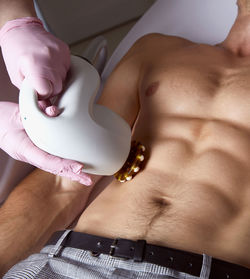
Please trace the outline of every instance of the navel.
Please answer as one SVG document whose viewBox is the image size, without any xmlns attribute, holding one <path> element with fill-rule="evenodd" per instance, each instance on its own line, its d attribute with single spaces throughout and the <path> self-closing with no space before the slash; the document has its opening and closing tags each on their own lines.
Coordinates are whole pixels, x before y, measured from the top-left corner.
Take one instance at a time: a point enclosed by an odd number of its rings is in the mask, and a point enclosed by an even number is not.
<svg viewBox="0 0 250 279">
<path fill-rule="evenodd" d="M 148 98 L 149 97 L 155 94 L 159 86 L 159 82 L 153 82 L 146 90 L 145 94 Z"/>
</svg>

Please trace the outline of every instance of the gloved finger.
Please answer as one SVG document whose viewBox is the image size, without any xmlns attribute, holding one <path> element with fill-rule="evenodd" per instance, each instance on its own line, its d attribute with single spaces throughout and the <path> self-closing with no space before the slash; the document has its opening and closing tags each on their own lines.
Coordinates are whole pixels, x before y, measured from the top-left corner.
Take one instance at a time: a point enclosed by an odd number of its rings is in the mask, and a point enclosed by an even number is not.
<svg viewBox="0 0 250 279">
<path fill-rule="evenodd" d="M 48 99 L 44 100 L 40 100 L 38 101 L 38 105 L 41 111 L 45 112 L 46 108 L 52 105 L 50 100 Z"/>
<path fill-rule="evenodd" d="M 53 87 L 47 72 L 45 68 L 38 65 L 37 64 L 33 57 L 29 57 L 28 55 L 24 55 L 20 58 L 19 63 L 19 73 L 20 77 L 24 79 L 24 78 L 28 79 L 32 87 L 36 90 L 38 94 L 44 98 L 49 98 L 53 91 Z"/>
<path fill-rule="evenodd" d="M 83 165 L 77 162 L 72 161 L 70 160 L 58 158 L 61 159 L 60 166 L 58 166 L 58 169 L 54 172 L 53 173 L 58 175 L 61 176 L 69 178 L 74 181 L 76 181 L 87 186 L 89 186 L 92 184 L 92 180 L 90 176 L 87 174 L 83 172 Z"/>
<path fill-rule="evenodd" d="M 28 76 L 26 77 L 30 80 L 31 84 L 33 87 L 37 92 L 39 96 L 39 99 L 49 98 L 52 95 L 53 91 L 53 85 L 51 81 L 45 78 L 43 78 L 35 76 L 31 75 L 33 76 Z"/>
<path fill-rule="evenodd" d="M 58 107 L 54 105 L 52 105 L 50 100 L 48 99 L 46 100 L 38 101 L 39 108 L 47 115 L 51 117 L 55 117 L 59 115 L 60 113 L 60 111 Z"/>
<path fill-rule="evenodd" d="M 60 111 L 57 106 L 53 105 L 51 106 L 46 107 L 45 111 L 46 115 L 50 116 L 51 117 L 55 117 L 59 115 L 60 113 Z"/>
<path fill-rule="evenodd" d="M 84 170 L 80 170 L 78 175 L 77 173 L 72 174 L 72 172 L 66 170 L 59 173 L 57 175 L 64 177 L 66 177 L 72 180 L 72 181 L 76 181 L 82 184 L 87 186 L 91 186 L 93 182 L 92 181 L 91 177 L 87 174 L 82 171 Z"/>
<path fill-rule="evenodd" d="M 57 68 L 46 68 L 45 71 L 41 68 L 40 67 L 39 72 L 37 69 L 37 75 L 39 75 L 42 77 L 44 77 L 50 81 L 51 83 L 52 88 L 52 92 L 51 96 L 54 96 L 62 92 L 63 84 L 66 78 L 68 69 L 64 67 L 59 67 Z M 32 77 L 30 77 L 32 83 Z"/>
<path fill-rule="evenodd" d="M 23 141 L 25 142 L 20 143 L 19 147 L 17 151 L 18 157 L 19 160 L 27 162 L 45 171 L 58 175 L 70 178 L 71 179 L 87 186 L 91 185 L 92 181 L 90 176 L 82 171 L 83 169 L 83 165 L 77 162 L 70 160 L 51 155 L 35 146 L 28 137 Z"/>
<path fill-rule="evenodd" d="M 29 79 L 31 84 L 37 92 L 40 100 L 49 98 L 50 97 L 58 94 L 62 91 L 64 79 L 57 73 L 48 73 L 49 79 L 40 77 L 38 76 L 28 75 L 27 78 L 28 79 Z"/>
<path fill-rule="evenodd" d="M 24 55 L 20 60 L 19 64 L 20 68 L 20 76 L 27 78 L 30 82 L 31 86 L 36 90 L 39 96 L 39 99 L 46 99 L 61 92 L 64 78 L 60 72 L 65 72 L 65 70 L 59 68 L 58 70 L 51 67 L 43 67 L 37 63 L 30 57 Z"/>
<path fill-rule="evenodd" d="M 52 73 L 51 74 L 51 82 L 53 85 L 53 92 L 52 94 L 53 96 L 58 94 L 61 93 L 63 86 L 63 82 L 65 78 L 64 78 L 58 73 L 54 73 L 56 72 Z"/>
</svg>

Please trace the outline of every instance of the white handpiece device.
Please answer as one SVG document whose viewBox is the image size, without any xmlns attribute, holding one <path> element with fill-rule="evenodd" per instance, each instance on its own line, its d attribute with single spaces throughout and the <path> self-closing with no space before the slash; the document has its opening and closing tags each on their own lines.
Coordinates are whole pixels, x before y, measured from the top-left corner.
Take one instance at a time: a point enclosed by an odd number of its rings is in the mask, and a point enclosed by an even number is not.
<svg viewBox="0 0 250 279">
<path fill-rule="evenodd" d="M 36 92 L 25 78 L 21 87 L 19 98 L 20 112 L 23 125 L 28 135 L 34 144 L 41 149 L 49 153 L 63 158 L 75 160 L 84 164 L 84 171 L 88 173 L 103 175 L 112 175 L 122 167 L 126 160 L 130 151 L 131 137 L 131 128 L 121 117 L 112 111 L 105 107 L 94 103 L 94 101 L 100 85 L 100 77 L 96 69 L 89 63 L 80 57 L 72 56 L 70 74 L 64 91 L 59 101 L 58 106 L 62 111 L 58 117 L 50 117 L 43 113 L 38 106 Z"/>
</svg>

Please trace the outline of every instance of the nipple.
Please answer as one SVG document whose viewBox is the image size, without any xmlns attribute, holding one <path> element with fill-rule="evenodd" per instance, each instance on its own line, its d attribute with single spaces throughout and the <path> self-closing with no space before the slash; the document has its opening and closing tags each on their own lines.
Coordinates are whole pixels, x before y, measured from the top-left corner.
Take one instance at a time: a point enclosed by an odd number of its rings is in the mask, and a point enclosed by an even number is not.
<svg viewBox="0 0 250 279">
<path fill-rule="evenodd" d="M 153 82 L 147 89 L 145 93 L 146 96 L 149 97 L 155 94 L 159 86 L 159 82 Z"/>
</svg>

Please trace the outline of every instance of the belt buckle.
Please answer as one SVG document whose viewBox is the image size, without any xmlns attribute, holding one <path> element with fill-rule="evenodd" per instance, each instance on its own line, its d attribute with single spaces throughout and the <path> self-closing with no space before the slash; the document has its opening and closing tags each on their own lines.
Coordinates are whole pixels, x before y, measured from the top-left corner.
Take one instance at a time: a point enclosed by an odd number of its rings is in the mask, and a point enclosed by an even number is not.
<svg viewBox="0 0 250 279">
<path fill-rule="evenodd" d="M 117 247 L 117 245 L 119 238 L 115 238 L 112 243 L 110 247 L 109 256 L 113 257 L 115 250 Z"/>
</svg>

